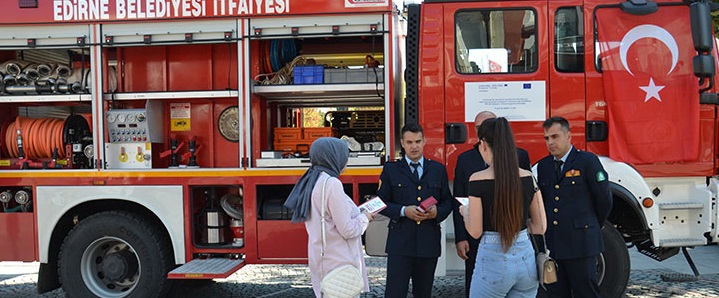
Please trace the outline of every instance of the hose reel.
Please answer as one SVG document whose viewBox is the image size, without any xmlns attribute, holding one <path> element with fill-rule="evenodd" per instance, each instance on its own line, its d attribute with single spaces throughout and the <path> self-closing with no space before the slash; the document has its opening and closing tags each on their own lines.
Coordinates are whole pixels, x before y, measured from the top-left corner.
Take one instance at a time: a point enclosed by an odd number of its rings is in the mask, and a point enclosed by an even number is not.
<svg viewBox="0 0 719 298">
<path fill-rule="evenodd" d="M 89 161 L 91 157 L 86 156 L 86 152 L 92 152 L 86 148 L 92 146 L 92 135 L 90 127 L 86 118 L 77 114 L 72 114 L 65 119 L 55 118 L 31 118 L 18 116 L 5 122 L 0 132 L 4 141 L 3 156 L 20 159 L 41 160 L 51 159 L 58 161 L 70 156 L 74 167 L 85 168 L 89 167 Z M 55 167 L 65 166 L 61 161 Z"/>
</svg>

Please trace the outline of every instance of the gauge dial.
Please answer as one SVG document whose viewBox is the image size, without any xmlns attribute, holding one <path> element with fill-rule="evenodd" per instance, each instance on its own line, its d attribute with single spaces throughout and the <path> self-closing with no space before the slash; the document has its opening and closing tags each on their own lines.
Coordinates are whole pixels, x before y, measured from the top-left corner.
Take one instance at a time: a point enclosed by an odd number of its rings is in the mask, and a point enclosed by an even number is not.
<svg viewBox="0 0 719 298">
<path fill-rule="evenodd" d="M 114 123 L 116 120 L 116 114 L 112 113 L 108 113 L 107 116 L 107 122 L 110 123 Z"/>
<path fill-rule="evenodd" d="M 146 119 L 146 115 L 143 113 L 138 113 L 136 116 L 136 118 L 137 122 L 141 123 L 145 121 Z"/>
<path fill-rule="evenodd" d="M 88 158 L 93 158 L 94 156 L 94 150 L 92 146 L 90 145 L 88 145 L 84 147 L 83 151 L 84 155 Z"/>
<path fill-rule="evenodd" d="M 124 123 L 126 120 L 126 114 L 119 114 L 117 118 L 117 121 L 121 123 Z"/>
<path fill-rule="evenodd" d="M 136 120 L 136 115 L 130 114 L 128 114 L 127 117 L 127 122 L 130 123 L 134 123 Z"/>
</svg>

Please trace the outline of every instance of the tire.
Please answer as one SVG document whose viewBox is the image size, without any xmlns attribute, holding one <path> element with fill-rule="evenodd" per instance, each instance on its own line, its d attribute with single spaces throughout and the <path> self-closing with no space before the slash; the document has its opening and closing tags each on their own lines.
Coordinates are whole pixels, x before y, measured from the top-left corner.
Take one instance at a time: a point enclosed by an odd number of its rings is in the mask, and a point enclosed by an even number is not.
<svg viewBox="0 0 719 298">
<path fill-rule="evenodd" d="M 602 231 L 604 244 L 605 248 L 604 252 L 597 257 L 597 274 L 600 290 L 600 295 L 604 298 L 622 298 L 628 284 L 630 269 L 630 260 L 627 247 L 622 236 L 619 232 L 610 222 L 606 222 Z M 537 296 L 539 298 L 547 298 L 546 292 L 540 286 Z"/>
<path fill-rule="evenodd" d="M 162 236 L 162 232 L 140 216 L 124 211 L 109 211 L 92 215 L 79 222 L 66 237 L 60 249 L 58 269 L 63 289 L 68 297 L 165 297 L 172 286 L 166 275 L 173 267 L 173 255 L 169 241 Z"/>
<path fill-rule="evenodd" d="M 622 298 L 628 284 L 630 272 L 630 259 L 627 247 L 622 236 L 619 232 L 610 222 L 606 222 L 602 231 L 605 250 L 598 258 L 598 278 L 600 282 L 600 292 L 602 297 L 609 298 Z"/>
</svg>

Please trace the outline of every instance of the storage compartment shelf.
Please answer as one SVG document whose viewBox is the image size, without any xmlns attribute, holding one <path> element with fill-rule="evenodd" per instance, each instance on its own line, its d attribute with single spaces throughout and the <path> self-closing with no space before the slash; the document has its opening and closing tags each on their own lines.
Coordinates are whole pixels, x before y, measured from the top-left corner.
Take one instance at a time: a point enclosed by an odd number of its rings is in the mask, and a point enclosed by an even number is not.
<svg viewBox="0 0 719 298">
<path fill-rule="evenodd" d="M 278 158 L 276 159 L 257 159 L 256 161 L 257 167 L 307 167 L 311 166 L 309 158 Z M 378 156 L 368 156 L 364 157 L 349 157 L 347 166 L 377 166 L 381 165 L 382 158 Z"/>
<path fill-rule="evenodd" d="M 4 95 L 0 96 L 0 103 L 9 103 L 32 102 L 60 102 L 83 101 L 91 101 L 91 94 L 53 94 L 51 95 Z"/>
<path fill-rule="evenodd" d="M 151 92 L 129 93 L 119 93 L 111 94 L 107 93 L 102 96 L 106 100 L 126 100 L 149 99 L 175 99 L 198 98 L 215 98 L 238 97 L 238 90 L 223 90 L 221 91 L 191 91 L 169 92 Z"/>
<path fill-rule="evenodd" d="M 268 99 L 281 100 L 314 99 L 331 98 L 335 100 L 345 98 L 354 100 L 360 98 L 376 98 L 378 102 L 383 102 L 384 90 L 385 87 L 383 83 L 376 84 L 374 83 L 366 84 L 323 84 L 301 85 L 261 85 L 253 86 L 253 93 L 260 95 Z"/>
</svg>

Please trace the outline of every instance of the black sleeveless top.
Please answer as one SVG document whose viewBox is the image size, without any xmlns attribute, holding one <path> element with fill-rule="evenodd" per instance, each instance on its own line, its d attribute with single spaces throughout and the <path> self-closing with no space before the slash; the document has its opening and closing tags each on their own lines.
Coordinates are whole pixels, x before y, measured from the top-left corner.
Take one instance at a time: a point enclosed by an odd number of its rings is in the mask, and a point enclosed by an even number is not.
<svg viewBox="0 0 719 298">
<path fill-rule="evenodd" d="M 492 212 L 495 199 L 494 197 L 495 179 L 486 179 L 484 180 L 468 181 L 468 195 L 471 196 L 480 197 L 482 202 L 483 216 L 483 231 L 496 231 L 496 227 L 493 226 L 492 221 Z M 529 217 L 529 213 L 528 212 L 535 192 L 539 190 L 535 188 L 532 175 L 520 178 L 522 185 L 521 189 L 523 200 L 523 212 L 522 229 L 526 229 L 526 222 Z"/>
</svg>

